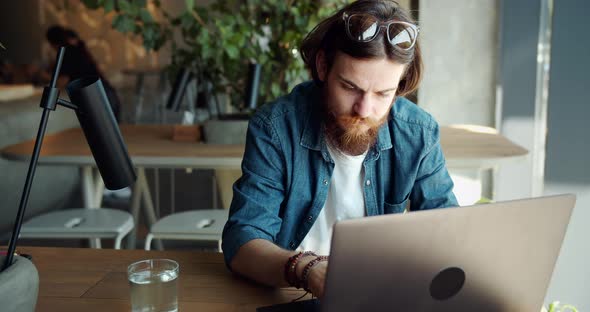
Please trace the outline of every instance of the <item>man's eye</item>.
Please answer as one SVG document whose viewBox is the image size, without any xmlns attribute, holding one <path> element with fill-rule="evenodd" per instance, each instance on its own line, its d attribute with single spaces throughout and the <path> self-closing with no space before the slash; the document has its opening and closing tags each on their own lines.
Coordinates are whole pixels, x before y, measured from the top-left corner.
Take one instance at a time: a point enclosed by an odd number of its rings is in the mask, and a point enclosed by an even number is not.
<svg viewBox="0 0 590 312">
<path fill-rule="evenodd" d="M 343 88 L 349 90 L 355 90 L 356 88 L 354 86 L 343 84 Z"/>
<path fill-rule="evenodd" d="M 390 92 L 387 92 L 383 93 L 378 93 L 378 96 L 382 98 L 386 98 L 390 96 L 391 94 Z"/>
</svg>

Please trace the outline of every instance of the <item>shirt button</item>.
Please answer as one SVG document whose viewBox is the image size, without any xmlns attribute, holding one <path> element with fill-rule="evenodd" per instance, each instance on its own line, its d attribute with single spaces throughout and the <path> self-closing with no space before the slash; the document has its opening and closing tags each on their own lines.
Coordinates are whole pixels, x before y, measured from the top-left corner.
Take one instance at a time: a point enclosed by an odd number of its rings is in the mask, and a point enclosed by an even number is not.
<svg viewBox="0 0 590 312">
<path fill-rule="evenodd" d="M 326 185 L 328 185 L 328 181 L 327 180 L 323 180 L 323 184 Z"/>
<path fill-rule="evenodd" d="M 367 186 L 370 186 L 371 185 L 371 181 L 369 180 L 367 180 L 366 183 Z"/>
<path fill-rule="evenodd" d="M 307 218 L 307 221 L 311 222 L 313 220 L 313 216 L 311 215 L 310 214 Z"/>
<path fill-rule="evenodd" d="M 294 242 L 290 242 L 289 244 L 290 248 L 294 249 L 295 247 L 295 246 Z"/>
</svg>

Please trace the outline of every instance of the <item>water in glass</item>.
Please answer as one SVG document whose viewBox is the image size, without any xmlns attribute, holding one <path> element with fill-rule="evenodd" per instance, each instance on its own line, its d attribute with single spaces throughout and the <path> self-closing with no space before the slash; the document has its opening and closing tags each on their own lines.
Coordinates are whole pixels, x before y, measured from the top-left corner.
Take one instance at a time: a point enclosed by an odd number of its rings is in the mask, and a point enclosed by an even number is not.
<svg viewBox="0 0 590 312">
<path fill-rule="evenodd" d="M 178 311 L 177 296 L 177 291 L 178 271 L 172 270 L 142 270 L 144 271 L 130 272 L 128 277 L 131 289 L 131 296 L 132 312 L 174 312 Z"/>
</svg>

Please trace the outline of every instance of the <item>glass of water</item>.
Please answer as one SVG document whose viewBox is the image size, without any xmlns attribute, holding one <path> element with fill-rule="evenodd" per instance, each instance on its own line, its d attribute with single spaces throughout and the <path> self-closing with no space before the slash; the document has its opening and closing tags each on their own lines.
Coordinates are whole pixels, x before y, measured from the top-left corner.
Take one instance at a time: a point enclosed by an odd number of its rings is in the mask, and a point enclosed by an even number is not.
<svg viewBox="0 0 590 312">
<path fill-rule="evenodd" d="M 128 266 L 127 275 L 131 290 L 131 303 L 133 312 L 174 312 L 178 311 L 177 289 L 179 270 L 179 266 L 176 261 L 167 259 L 151 259 L 135 262 Z"/>
</svg>

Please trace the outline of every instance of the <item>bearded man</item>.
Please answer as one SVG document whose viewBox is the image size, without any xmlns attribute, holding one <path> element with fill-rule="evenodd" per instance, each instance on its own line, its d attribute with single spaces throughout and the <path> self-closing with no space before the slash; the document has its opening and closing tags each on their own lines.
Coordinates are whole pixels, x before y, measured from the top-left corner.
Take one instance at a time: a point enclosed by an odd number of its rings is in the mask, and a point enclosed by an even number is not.
<svg viewBox="0 0 590 312">
<path fill-rule="evenodd" d="M 233 272 L 267 285 L 302 287 L 322 298 L 333 224 L 339 220 L 418 210 L 457 206 L 452 182 L 447 171 L 439 140 L 439 129 L 435 120 L 427 113 L 404 97 L 417 89 L 422 73 L 422 66 L 417 27 L 406 10 L 390 0 L 361 0 L 350 4 L 322 22 L 308 34 L 301 47 L 302 56 L 314 79 L 299 85 L 289 94 L 261 107 L 250 120 L 240 179 L 234 185 L 229 218 L 224 229 L 222 246 L 226 263 Z M 379 244 L 380 237 L 376 237 L 373 243 Z"/>
</svg>

